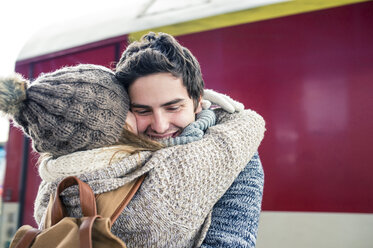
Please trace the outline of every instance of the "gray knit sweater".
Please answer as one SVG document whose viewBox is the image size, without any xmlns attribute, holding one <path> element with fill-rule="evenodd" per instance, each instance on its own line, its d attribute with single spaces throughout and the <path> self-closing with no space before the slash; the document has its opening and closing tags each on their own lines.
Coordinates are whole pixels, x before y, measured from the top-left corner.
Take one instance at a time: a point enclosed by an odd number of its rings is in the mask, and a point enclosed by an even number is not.
<svg viewBox="0 0 373 248">
<path fill-rule="evenodd" d="M 51 193 L 55 192 L 57 183 L 64 177 L 71 175 L 77 175 L 91 186 L 96 194 L 116 189 L 143 174 L 148 173 L 141 187 L 133 199 L 114 224 L 111 231 L 125 241 L 128 247 L 193 247 L 203 239 L 200 233 L 201 229 L 206 229 L 205 221 L 214 205 L 222 196 L 256 151 L 263 137 L 265 128 L 263 119 L 253 111 L 248 110 L 234 114 L 228 114 L 222 111 L 217 111 L 217 125 L 208 129 L 203 139 L 186 145 L 166 148 L 152 154 L 148 152 L 143 152 L 137 155 L 119 157 L 117 162 L 107 165 L 114 151 L 109 148 L 80 152 L 61 157 L 55 160 L 47 160 L 42 163 L 39 170 L 42 181 L 35 204 L 35 220 L 42 226 L 44 213 Z M 64 191 L 64 201 L 73 217 L 81 215 L 76 189 L 72 187 Z"/>
</svg>

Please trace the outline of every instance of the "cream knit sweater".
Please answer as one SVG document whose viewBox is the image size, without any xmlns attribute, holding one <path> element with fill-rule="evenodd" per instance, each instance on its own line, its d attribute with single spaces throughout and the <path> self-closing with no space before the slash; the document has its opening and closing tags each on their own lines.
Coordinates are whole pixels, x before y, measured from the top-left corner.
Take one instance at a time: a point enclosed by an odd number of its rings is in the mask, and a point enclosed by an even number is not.
<svg viewBox="0 0 373 248">
<path fill-rule="evenodd" d="M 44 213 L 47 206 L 50 194 L 54 193 L 58 182 L 65 176 L 76 175 L 91 186 L 96 194 L 112 190 L 119 187 L 143 174 L 148 173 L 141 187 L 126 209 L 122 213 L 112 227 L 112 232 L 123 240 L 129 248 L 134 247 L 194 247 L 201 243 L 209 224 L 208 217 L 214 205 L 230 186 L 239 173 L 247 164 L 257 149 L 264 135 L 265 128 L 264 119 L 253 111 L 247 110 L 239 113 L 231 114 L 216 110 L 218 125 L 209 128 L 202 140 L 185 145 L 166 148 L 154 153 L 146 152 L 130 156 L 120 155 L 115 162 L 108 165 L 114 151 L 108 148 L 79 152 L 52 160 L 46 160 L 40 165 L 39 172 L 42 180 L 35 203 L 35 218 L 38 224 L 42 226 Z M 64 202 L 72 216 L 81 216 L 76 188 L 72 187 L 64 191 Z"/>
</svg>

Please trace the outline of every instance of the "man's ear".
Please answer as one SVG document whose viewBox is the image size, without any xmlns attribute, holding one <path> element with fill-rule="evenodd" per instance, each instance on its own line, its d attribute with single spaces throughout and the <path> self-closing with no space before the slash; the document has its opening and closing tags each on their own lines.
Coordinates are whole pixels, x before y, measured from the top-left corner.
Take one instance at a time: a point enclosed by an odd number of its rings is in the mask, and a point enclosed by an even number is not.
<svg viewBox="0 0 373 248">
<path fill-rule="evenodd" d="M 202 111 L 202 95 L 201 95 L 198 100 L 197 105 L 195 112 L 196 114 Z"/>
</svg>

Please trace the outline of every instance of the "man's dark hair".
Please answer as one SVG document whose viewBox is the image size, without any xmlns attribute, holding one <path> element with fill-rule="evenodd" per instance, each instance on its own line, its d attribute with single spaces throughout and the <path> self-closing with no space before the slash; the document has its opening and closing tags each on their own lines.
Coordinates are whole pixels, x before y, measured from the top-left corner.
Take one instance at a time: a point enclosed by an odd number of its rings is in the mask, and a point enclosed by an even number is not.
<svg viewBox="0 0 373 248">
<path fill-rule="evenodd" d="M 197 60 L 188 49 L 182 46 L 170 35 L 163 33 L 156 34 L 151 32 L 142 37 L 140 41 L 137 41 L 130 44 L 123 53 L 121 58 L 116 67 L 116 76 L 119 81 L 124 84 L 127 90 L 134 81 L 139 78 L 145 76 L 155 73 L 167 72 L 178 78 L 182 79 L 183 84 L 186 88 L 189 96 L 194 102 L 194 107 L 197 108 L 199 99 L 203 94 L 204 83 L 201 72 L 200 66 Z"/>
</svg>

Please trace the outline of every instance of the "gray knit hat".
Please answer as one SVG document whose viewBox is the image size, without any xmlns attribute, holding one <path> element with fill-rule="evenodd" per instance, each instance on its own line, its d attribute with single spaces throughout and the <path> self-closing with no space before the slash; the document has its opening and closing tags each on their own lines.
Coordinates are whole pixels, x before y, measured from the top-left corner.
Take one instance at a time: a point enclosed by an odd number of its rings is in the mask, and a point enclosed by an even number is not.
<svg viewBox="0 0 373 248">
<path fill-rule="evenodd" d="M 34 149 L 39 152 L 46 152 L 56 157 L 78 151 L 96 148 L 114 144 L 118 141 L 124 125 L 129 108 L 129 97 L 122 85 L 117 81 L 113 72 L 105 67 L 94 65 L 83 64 L 76 66 L 63 68 L 51 73 L 43 74 L 30 84 L 18 74 L 14 77 L 0 79 L 0 110 L 14 120 L 32 140 Z"/>
</svg>

